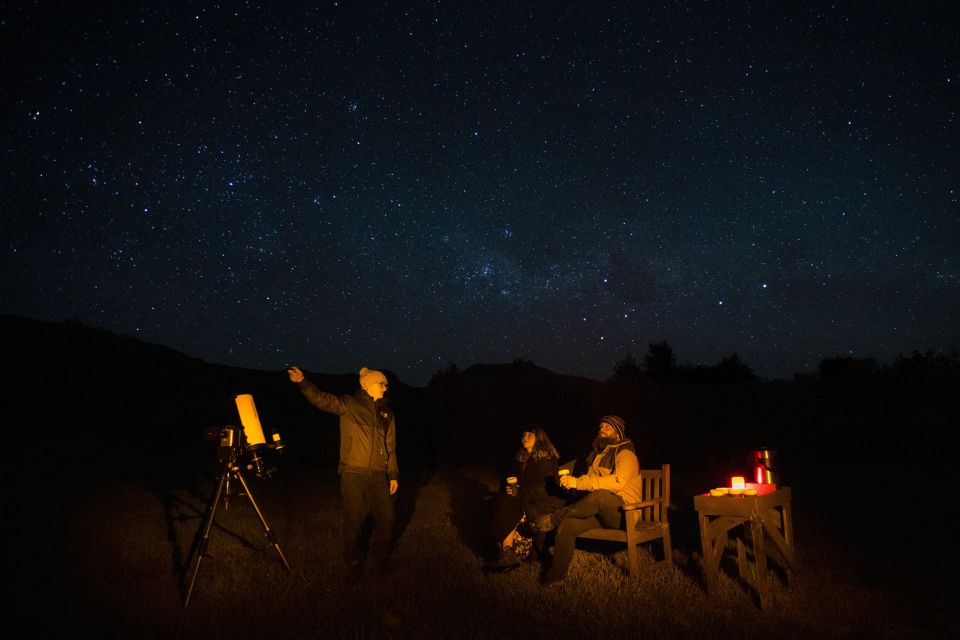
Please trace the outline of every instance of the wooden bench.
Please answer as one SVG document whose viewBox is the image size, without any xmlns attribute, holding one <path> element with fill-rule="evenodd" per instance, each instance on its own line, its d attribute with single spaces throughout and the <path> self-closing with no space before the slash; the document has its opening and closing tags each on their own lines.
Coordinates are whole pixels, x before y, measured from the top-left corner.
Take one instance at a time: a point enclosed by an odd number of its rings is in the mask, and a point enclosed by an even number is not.
<svg viewBox="0 0 960 640">
<path fill-rule="evenodd" d="M 639 572 L 637 545 L 661 540 L 664 559 L 649 566 L 658 566 L 662 564 L 672 567 L 672 548 L 668 516 L 670 501 L 670 464 L 664 464 L 660 469 L 641 469 L 642 493 L 642 501 L 623 505 L 626 526 L 622 529 L 593 528 L 582 533 L 577 538 L 613 542 L 627 545 L 629 573 L 630 577 L 636 577 Z"/>
</svg>

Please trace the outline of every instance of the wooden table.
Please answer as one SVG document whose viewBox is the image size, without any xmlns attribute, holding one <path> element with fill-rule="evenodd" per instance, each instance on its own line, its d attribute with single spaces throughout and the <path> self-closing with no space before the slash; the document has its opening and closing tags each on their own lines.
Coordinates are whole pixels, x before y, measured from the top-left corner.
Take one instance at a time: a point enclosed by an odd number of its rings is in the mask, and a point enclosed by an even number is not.
<svg viewBox="0 0 960 640">
<path fill-rule="evenodd" d="M 712 595 L 717 592 L 720 561 L 727 544 L 728 534 L 737 527 L 744 526 L 744 535 L 737 537 L 738 570 L 741 578 L 745 578 L 748 569 L 745 538 L 752 544 L 755 565 L 756 583 L 761 608 L 765 608 L 770 600 L 768 581 L 766 537 L 771 540 L 786 563 L 787 582 L 797 569 L 797 562 L 794 546 L 791 507 L 791 490 L 787 487 L 764 491 L 763 485 L 749 485 L 761 487 L 759 496 L 714 496 L 707 494 L 694 496 L 694 504 L 698 516 L 704 563 L 705 580 L 708 594 Z"/>
</svg>

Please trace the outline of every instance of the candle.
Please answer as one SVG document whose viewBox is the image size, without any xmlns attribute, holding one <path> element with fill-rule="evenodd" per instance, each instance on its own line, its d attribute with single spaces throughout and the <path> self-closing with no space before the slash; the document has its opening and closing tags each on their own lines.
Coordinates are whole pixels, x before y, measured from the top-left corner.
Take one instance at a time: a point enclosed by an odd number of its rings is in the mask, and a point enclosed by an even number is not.
<svg viewBox="0 0 960 640">
<path fill-rule="evenodd" d="M 731 478 L 731 488 L 740 490 L 742 491 L 745 486 L 745 480 L 743 476 L 735 476 Z"/>
</svg>

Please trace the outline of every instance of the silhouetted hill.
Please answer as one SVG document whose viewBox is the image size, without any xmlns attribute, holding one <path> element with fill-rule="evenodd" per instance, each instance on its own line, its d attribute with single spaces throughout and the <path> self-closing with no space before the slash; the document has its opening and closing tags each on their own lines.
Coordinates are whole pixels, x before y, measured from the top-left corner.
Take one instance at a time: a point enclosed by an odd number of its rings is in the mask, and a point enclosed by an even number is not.
<svg viewBox="0 0 960 640">
<path fill-rule="evenodd" d="M 447 370 L 435 375 L 426 388 L 425 400 L 431 423 L 438 428 L 437 436 L 444 459 L 459 463 L 479 460 L 504 464 L 517 452 L 524 424 L 538 424 L 545 427 L 563 456 L 572 457 L 576 455 L 574 450 L 582 435 L 589 432 L 599 414 L 595 402 L 603 383 L 587 378 L 561 375 L 525 361 L 519 361 L 512 364 L 477 364 L 461 372 Z"/>
<path fill-rule="evenodd" d="M 0 409 L 5 426 L 22 441 L 44 443 L 56 441 L 84 442 L 93 447 L 123 447 L 159 455 L 178 456 L 211 449 L 204 436 L 209 429 L 239 423 L 233 397 L 244 392 L 253 394 L 264 429 L 278 429 L 287 445 L 287 457 L 335 461 L 338 448 L 336 417 L 320 413 L 310 406 L 288 379 L 285 371 L 269 372 L 210 364 L 165 347 L 72 322 L 52 323 L 5 315 L 0 316 L 0 353 L 10 379 L 0 393 Z M 412 416 L 418 411 L 420 390 L 403 385 L 388 371 L 394 407 Z M 357 388 L 357 375 L 337 375 L 307 372 L 319 386 L 343 394 Z"/>
<path fill-rule="evenodd" d="M 564 458 L 582 458 L 588 449 L 599 417 L 610 412 L 623 416 L 645 467 L 671 462 L 678 490 L 697 491 L 723 482 L 732 474 L 749 472 L 751 450 L 763 445 L 777 449 L 785 478 L 794 470 L 823 468 L 845 473 L 867 474 L 894 467 L 938 467 L 953 461 L 953 431 L 960 415 L 960 368 L 955 358 L 916 353 L 883 367 L 866 361 L 827 360 L 816 375 L 799 376 L 793 381 L 766 382 L 748 378 L 659 381 L 641 371 L 618 375 L 605 382 L 551 372 L 525 360 L 507 364 L 479 364 L 460 371 L 454 368 L 438 372 L 426 387 L 408 387 L 389 371 L 390 401 L 398 417 L 398 449 L 402 470 L 423 469 L 439 464 L 494 463 L 504 467 L 517 450 L 523 425 L 534 422 L 547 428 Z M 287 459 L 314 464 L 335 464 L 338 448 L 337 417 L 318 412 L 303 399 L 284 371 L 269 372 L 214 365 L 158 345 L 69 322 L 53 323 L 0 315 L 0 356 L 9 375 L 0 400 L 4 428 L 19 443 L 33 443 L 40 454 L 49 441 L 84 442 L 95 448 L 113 446 L 172 458 L 208 454 L 211 445 L 202 438 L 205 429 L 238 422 L 233 397 L 240 393 L 253 393 L 264 428 L 279 430 L 287 445 Z M 357 375 L 306 372 L 319 387 L 341 394 L 357 388 Z"/>
</svg>

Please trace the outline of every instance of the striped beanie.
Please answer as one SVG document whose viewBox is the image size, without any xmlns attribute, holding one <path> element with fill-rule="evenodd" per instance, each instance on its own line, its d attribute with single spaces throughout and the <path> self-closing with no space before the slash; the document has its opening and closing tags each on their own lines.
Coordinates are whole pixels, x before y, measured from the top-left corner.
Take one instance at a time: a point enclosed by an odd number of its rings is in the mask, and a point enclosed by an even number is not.
<svg viewBox="0 0 960 640">
<path fill-rule="evenodd" d="M 599 420 L 600 424 L 605 423 L 609 424 L 616 432 L 619 440 L 623 440 L 625 437 L 625 422 L 621 417 L 613 415 L 606 415 Z"/>
</svg>

